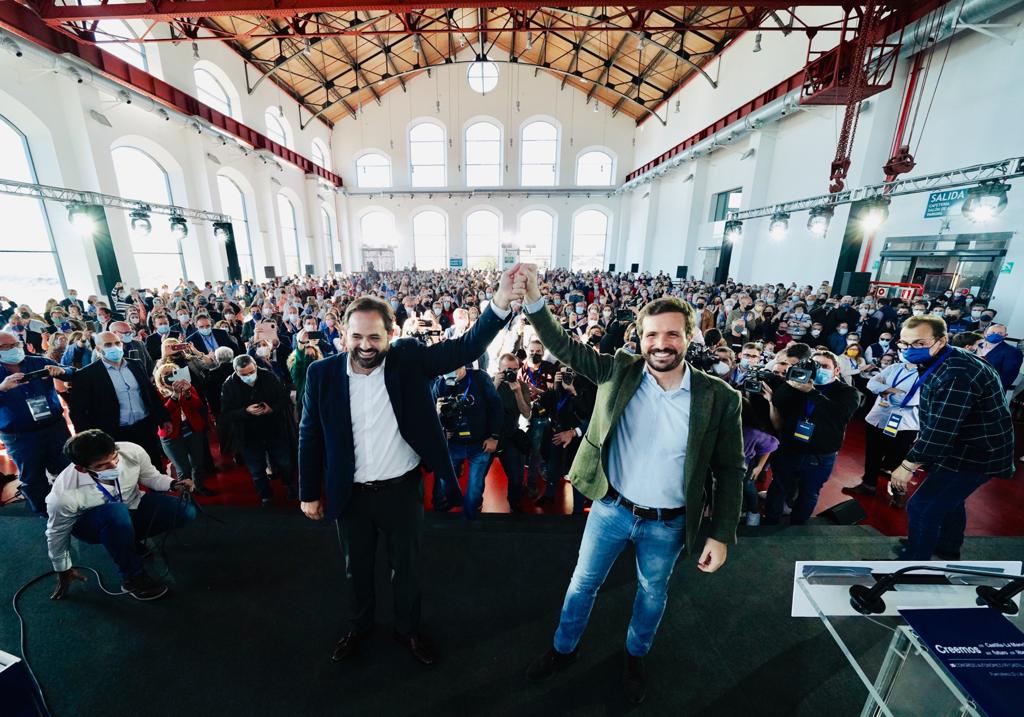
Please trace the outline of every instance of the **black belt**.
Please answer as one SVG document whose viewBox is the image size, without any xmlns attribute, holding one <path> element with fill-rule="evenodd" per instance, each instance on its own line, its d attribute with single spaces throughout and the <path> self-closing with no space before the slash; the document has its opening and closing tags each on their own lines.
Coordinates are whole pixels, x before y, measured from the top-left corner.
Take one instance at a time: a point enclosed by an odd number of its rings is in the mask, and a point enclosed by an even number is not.
<svg viewBox="0 0 1024 717">
<path fill-rule="evenodd" d="M 418 479 L 421 475 L 419 465 L 405 474 L 394 478 L 363 483 L 357 482 L 353 484 L 353 489 L 365 490 L 371 492 L 376 492 L 398 486 L 411 480 Z"/>
<path fill-rule="evenodd" d="M 612 498 L 614 502 L 627 508 L 634 516 L 649 520 L 654 520 L 665 521 L 670 520 L 685 513 L 685 507 L 663 509 L 659 508 L 651 508 L 637 505 L 628 500 L 609 484 L 606 498 Z"/>
</svg>

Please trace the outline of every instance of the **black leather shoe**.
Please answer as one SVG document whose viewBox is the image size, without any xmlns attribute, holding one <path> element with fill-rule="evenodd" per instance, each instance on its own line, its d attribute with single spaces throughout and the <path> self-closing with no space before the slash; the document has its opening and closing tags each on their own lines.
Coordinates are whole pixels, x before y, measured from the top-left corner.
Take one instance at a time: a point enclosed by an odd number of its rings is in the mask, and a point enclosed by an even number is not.
<svg viewBox="0 0 1024 717">
<path fill-rule="evenodd" d="M 957 561 L 961 560 L 961 555 L 959 551 L 955 552 L 951 552 L 947 553 L 937 549 L 933 551 L 933 556 L 939 560 L 950 561 Z"/>
<path fill-rule="evenodd" d="M 360 632 L 353 630 L 343 636 L 336 645 L 331 655 L 331 662 L 340 662 L 352 656 L 357 650 L 369 633 L 369 631 Z"/>
<path fill-rule="evenodd" d="M 874 496 L 876 493 L 876 487 L 866 484 L 862 482 L 854 486 L 842 487 L 842 493 L 853 496 Z"/>
<path fill-rule="evenodd" d="M 395 630 L 394 635 L 395 640 L 407 648 L 417 661 L 426 666 L 433 666 L 437 660 L 436 654 L 430 642 L 421 634 L 416 633 L 409 635 L 404 635 Z"/>
<path fill-rule="evenodd" d="M 631 704 L 637 705 L 643 702 L 646 696 L 647 681 L 643 658 L 630 655 L 627 651 L 625 655 L 623 681 L 624 693 Z"/>
<path fill-rule="evenodd" d="M 529 665 L 526 675 L 529 682 L 539 682 L 547 679 L 556 673 L 562 670 L 575 661 L 578 655 L 578 648 L 571 653 L 560 653 L 552 647 L 536 659 Z"/>
</svg>

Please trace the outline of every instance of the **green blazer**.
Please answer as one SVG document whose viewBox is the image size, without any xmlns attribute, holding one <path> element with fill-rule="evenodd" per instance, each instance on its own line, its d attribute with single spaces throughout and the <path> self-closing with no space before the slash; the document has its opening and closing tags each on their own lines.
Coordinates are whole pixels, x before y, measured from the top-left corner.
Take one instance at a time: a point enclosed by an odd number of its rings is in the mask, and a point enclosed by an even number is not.
<svg viewBox="0 0 1024 717">
<path fill-rule="evenodd" d="M 694 545 L 706 507 L 706 477 L 713 475 L 709 537 L 724 543 L 735 543 L 742 501 L 742 492 L 745 475 L 742 431 L 740 394 L 721 380 L 688 366 L 691 388 L 690 426 L 685 461 L 686 527 L 686 551 Z M 607 476 L 609 449 L 618 422 L 641 382 L 645 360 L 621 349 L 613 356 L 600 353 L 570 338 L 546 307 L 528 316 L 542 343 L 559 360 L 595 383 L 598 387 L 594 412 L 569 473 L 572 484 L 589 499 L 598 500 L 605 496 L 609 486 Z"/>
</svg>

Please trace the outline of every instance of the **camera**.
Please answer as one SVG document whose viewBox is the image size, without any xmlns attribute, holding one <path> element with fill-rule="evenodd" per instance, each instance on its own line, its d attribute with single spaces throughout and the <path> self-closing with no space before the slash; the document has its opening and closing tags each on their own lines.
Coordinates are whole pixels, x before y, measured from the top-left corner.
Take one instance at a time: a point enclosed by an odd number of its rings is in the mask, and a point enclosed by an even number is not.
<svg viewBox="0 0 1024 717">
<path fill-rule="evenodd" d="M 518 377 L 518 373 L 516 369 L 507 368 L 502 371 L 502 380 L 507 383 L 512 383 L 516 382 Z"/>
<path fill-rule="evenodd" d="M 764 384 L 770 381 L 773 374 L 769 371 L 763 368 L 758 367 L 748 370 L 744 377 L 742 387 L 743 391 L 754 394 L 762 394 Z"/>
<path fill-rule="evenodd" d="M 459 394 L 439 399 L 439 415 L 441 423 L 445 430 L 455 435 L 464 437 L 470 435 L 467 410 L 473 403 L 472 397 Z"/>
<path fill-rule="evenodd" d="M 709 373 L 713 373 L 713 368 L 718 360 L 716 354 L 703 345 L 695 343 L 690 343 L 687 349 L 685 359 L 689 363 L 695 368 Z"/>
<path fill-rule="evenodd" d="M 575 377 L 575 372 L 570 368 L 566 367 L 562 369 L 562 384 L 566 386 L 573 385 Z"/>
<path fill-rule="evenodd" d="M 50 376 L 49 371 L 45 368 L 38 370 L 24 373 L 20 382 L 25 383 L 33 380 L 47 378 Z"/>
<path fill-rule="evenodd" d="M 788 369 L 786 375 L 786 379 L 794 382 L 804 384 L 813 382 L 814 377 L 818 368 L 818 364 L 811 358 L 807 358 L 802 360 Z"/>
</svg>

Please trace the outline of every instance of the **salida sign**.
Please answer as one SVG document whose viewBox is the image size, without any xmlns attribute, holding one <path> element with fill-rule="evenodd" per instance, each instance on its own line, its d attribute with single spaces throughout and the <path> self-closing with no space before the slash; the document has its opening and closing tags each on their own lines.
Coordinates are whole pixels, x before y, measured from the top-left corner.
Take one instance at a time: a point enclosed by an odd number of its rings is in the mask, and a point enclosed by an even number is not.
<svg viewBox="0 0 1024 717">
<path fill-rule="evenodd" d="M 941 218 L 947 216 L 952 208 L 962 205 L 966 197 L 968 191 L 965 187 L 960 189 L 948 190 L 938 192 L 934 192 L 929 195 L 924 218 Z"/>
</svg>

